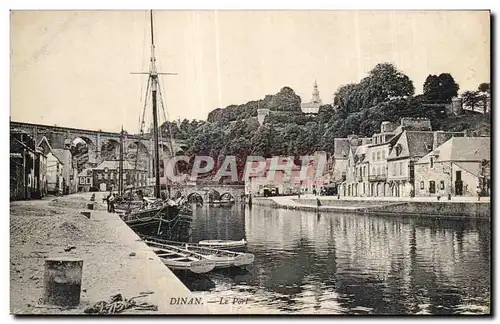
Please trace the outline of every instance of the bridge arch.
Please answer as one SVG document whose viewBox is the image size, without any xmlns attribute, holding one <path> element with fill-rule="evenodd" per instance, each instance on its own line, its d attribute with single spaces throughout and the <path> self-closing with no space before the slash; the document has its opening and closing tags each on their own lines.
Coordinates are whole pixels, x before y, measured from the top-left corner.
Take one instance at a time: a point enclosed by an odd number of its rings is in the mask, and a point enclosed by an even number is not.
<svg viewBox="0 0 500 324">
<path fill-rule="evenodd" d="M 133 167 L 136 167 L 137 163 L 137 169 L 142 170 L 149 170 L 149 164 L 151 160 L 151 156 L 149 151 L 146 145 L 140 141 L 136 140 L 131 140 L 133 141 L 128 142 L 126 149 L 126 158 Z"/>
<path fill-rule="evenodd" d="M 187 197 L 188 202 L 191 203 L 203 204 L 203 199 L 202 195 L 197 192 L 191 192 Z"/>
<path fill-rule="evenodd" d="M 207 197 L 210 202 L 212 201 L 219 200 L 220 202 L 221 197 L 220 193 L 216 190 L 214 189 L 212 189 L 207 192 Z"/>
<path fill-rule="evenodd" d="M 235 198 L 231 193 L 227 192 L 226 192 L 224 193 L 220 196 L 220 200 L 222 201 L 224 200 L 229 201 L 233 200 L 234 202 Z"/>
<path fill-rule="evenodd" d="M 118 140 L 110 138 L 105 138 L 102 142 L 100 150 L 101 152 L 101 159 L 102 161 L 109 160 L 115 160 L 119 159 L 119 156 L 120 144 Z"/>
<path fill-rule="evenodd" d="M 89 163 L 97 163 L 96 154 L 96 146 L 94 142 L 90 138 L 85 136 L 78 135 L 70 138 L 70 150 L 72 155 L 73 161 L 76 161 L 76 166 L 78 174 L 85 168 L 89 166 Z"/>
</svg>

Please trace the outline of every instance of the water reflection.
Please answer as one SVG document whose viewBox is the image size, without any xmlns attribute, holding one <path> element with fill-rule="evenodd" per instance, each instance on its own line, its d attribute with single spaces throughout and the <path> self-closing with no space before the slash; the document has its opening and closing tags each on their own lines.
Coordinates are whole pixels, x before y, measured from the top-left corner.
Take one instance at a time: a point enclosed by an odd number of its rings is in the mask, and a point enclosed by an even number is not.
<svg viewBox="0 0 500 324">
<path fill-rule="evenodd" d="M 255 254 L 255 263 L 247 268 L 248 273 L 215 273 L 209 275 L 216 285 L 215 290 L 248 295 L 256 302 L 268 307 L 291 312 L 347 313 L 400 314 L 426 314 L 489 313 L 490 302 L 490 224 L 459 221 L 367 216 L 348 214 L 325 214 L 275 209 L 256 206 L 249 210 L 236 205 L 231 208 L 216 208 L 204 207 L 196 209 L 193 224 L 193 242 L 205 239 L 248 239 L 248 251 Z"/>
</svg>

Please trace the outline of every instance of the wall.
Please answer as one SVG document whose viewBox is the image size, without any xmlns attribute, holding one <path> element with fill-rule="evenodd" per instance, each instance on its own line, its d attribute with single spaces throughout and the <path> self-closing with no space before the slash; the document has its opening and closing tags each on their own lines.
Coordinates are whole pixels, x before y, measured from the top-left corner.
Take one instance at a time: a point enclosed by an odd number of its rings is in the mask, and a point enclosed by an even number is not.
<svg viewBox="0 0 500 324">
<path fill-rule="evenodd" d="M 409 159 L 401 159 L 403 160 L 398 160 L 388 161 L 388 180 L 409 180 Z"/>
<path fill-rule="evenodd" d="M 431 130 L 431 123 L 429 119 L 425 118 L 401 118 L 401 126 L 408 130 Z"/>
<path fill-rule="evenodd" d="M 458 218 L 481 219 L 490 220 L 491 214 L 491 207 L 490 203 L 470 202 L 465 203 L 461 202 L 435 201 L 437 202 L 408 202 L 404 204 L 389 205 L 371 208 L 369 209 L 368 213 L 387 215 L 415 215 L 442 218 Z"/>
<path fill-rule="evenodd" d="M 477 196 L 476 189 L 479 183 L 479 178 L 466 170 L 461 168 L 455 164 L 450 162 L 435 162 L 433 168 L 431 169 L 429 164 L 415 164 L 415 192 L 417 196 L 447 196 L 448 194 L 455 195 L 455 177 L 456 171 L 462 171 L 462 179 L 464 187 L 463 194 L 465 196 Z M 430 181 L 434 181 L 436 186 L 436 191 L 433 195 L 429 191 Z M 441 189 L 440 181 L 444 181 L 444 189 Z M 479 164 L 479 162 L 469 162 L 465 164 Z M 424 189 L 421 189 L 421 182 L 424 182 Z"/>
</svg>

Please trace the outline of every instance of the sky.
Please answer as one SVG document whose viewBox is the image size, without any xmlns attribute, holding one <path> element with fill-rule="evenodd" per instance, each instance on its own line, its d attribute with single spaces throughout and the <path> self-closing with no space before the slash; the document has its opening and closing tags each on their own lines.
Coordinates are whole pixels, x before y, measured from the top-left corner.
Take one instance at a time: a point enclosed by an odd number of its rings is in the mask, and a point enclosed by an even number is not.
<svg viewBox="0 0 500 324">
<path fill-rule="evenodd" d="M 167 119 L 205 119 L 210 111 L 233 104 L 242 104 L 278 92 L 283 86 L 290 86 L 306 102 L 311 99 L 312 87 L 316 79 L 323 103 L 330 103 L 337 88 L 341 85 L 360 81 L 377 63 L 390 62 L 411 78 L 418 94 L 422 92 L 422 85 L 429 74 L 451 73 L 461 90 L 475 90 L 479 84 L 490 80 L 490 24 L 488 11 L 154 11 L 156 53 L 159 71 L 174 72 L 179 75 L 161 77 L 162 92 L 165 96 Z M 147 76 L 130 74 L 148 70 L 150 49 L 149 14 L 145 11 L 12 11 L 11 16 L 11 92 L 10 111 L 11 121 L 17 121 L 107 131 L 119 131 L 122 125 L 131 134 L 139 131 L 139 119 L 143 110 Z M 147 124 L 152 119 L 149 105 L 146 110 Z"/>
</svg>

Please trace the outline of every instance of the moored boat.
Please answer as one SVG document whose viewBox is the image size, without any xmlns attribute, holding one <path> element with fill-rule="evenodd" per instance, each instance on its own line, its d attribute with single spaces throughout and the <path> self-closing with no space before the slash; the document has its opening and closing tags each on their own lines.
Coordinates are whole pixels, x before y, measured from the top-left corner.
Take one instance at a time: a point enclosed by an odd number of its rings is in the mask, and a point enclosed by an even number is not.
<svg viewBox="0 0 500 324">
<path fill-rule="evenodd" d="M 254 259 L 254 255 L 250 253 L 244 253 L 232 251 L 208 248 L 195 243 L 186 243 L 155 239 L 156 238 L 144 238 L 144 242 L 149 246 L 153 248 L 159 248 L 174 249 L 179 252 L 190 252 L 198 254 L 215 263 L 215 268 L 223 268 L 244 266 L 253 263 Z"/>
<path fill-rule="evenodd" d="M 218 249 L 237 250 L 245 249 L 247 245 L 247 243 L 245 239 L 243 239 L 238 241 L 230 240 L 205 240 L 199 241 L 199 243 L 198 244 L 202 246 L 207 247 Z"/>
<path fill-rule="evenodd" d="M 156 254 L 167 267 L 172 270 L 188 270 L 194 273 L 207 273 L 215 268 L 215 262 L 209 260 L 195 253 L 192 253 L 188 251 L 181 251 L 165 246 L 161 248 L 155 246 L 154 251 Z"/>
</svg>

